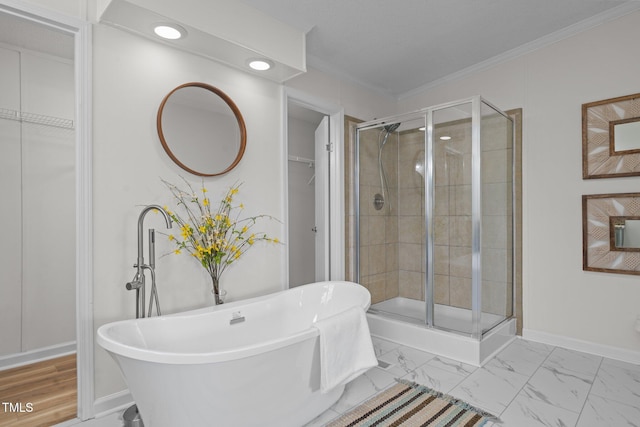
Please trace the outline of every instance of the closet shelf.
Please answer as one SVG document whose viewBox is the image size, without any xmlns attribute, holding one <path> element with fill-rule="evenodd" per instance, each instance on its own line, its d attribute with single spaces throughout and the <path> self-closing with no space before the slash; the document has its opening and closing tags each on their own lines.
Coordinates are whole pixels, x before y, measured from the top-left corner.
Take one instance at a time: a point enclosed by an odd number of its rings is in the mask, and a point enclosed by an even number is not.
<svg viewBox="0 0 640 427">
<path fill-rule="evenodd" d="M 297 156 L 289 155 L 288 158 L 289 161 L 299 162 L 308 164 L 310 168 L 314 166 L 316 162 L 312 159 Z"/>
<path fill-rule="evenodd" d="M 73 120 L 37 114 L 22 112 L 15 110 L 0 108 L 0 118 L 17 121 L 42 125 L 68 129 L 74 129 L 74 124 Z"/>
</svg>

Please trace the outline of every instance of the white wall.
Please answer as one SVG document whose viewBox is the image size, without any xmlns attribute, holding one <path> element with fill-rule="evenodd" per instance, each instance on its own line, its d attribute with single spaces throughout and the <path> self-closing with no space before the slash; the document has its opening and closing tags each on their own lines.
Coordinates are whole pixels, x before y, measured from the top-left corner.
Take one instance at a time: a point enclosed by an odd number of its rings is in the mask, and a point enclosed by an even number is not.
<svg viewBox="0 0 640 427">
<path fill-rule="evenodd" d="M 638 192 L 640 177 L 614 179 L 582 180 L 581 107 L 583 103 L 640 92 L 638 81 L 640 57 L 635 54 L 640 33 L 640 13 L 633 13 L 486 70 L 438 86 L 399 102 L 399 111 L 406 111 L 479 94 L 503 109 L 523 107 L 523 235 L 524 260 L 523 270 L 524 328 L 531 331 L 630 350 L 640 351 L 640 336 L 633 328 L 636 317 L 640 312 L 640 282 L 637 276 L 586 272 L 582 270 L 581 194 Z"/>
</svg>

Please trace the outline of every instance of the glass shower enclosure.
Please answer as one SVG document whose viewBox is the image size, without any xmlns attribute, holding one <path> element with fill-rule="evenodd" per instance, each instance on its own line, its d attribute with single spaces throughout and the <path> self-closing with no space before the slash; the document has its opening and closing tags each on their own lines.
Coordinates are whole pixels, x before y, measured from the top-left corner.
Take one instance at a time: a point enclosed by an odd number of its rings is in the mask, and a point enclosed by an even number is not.
<svg viewBox="0 0 640 427">
<path fill-rule="evenodd" d="M 455 333 L 477 340 L 514 315 L 514 124 L 510 117 L 478 96 L 397 116 L 358 124 L 356 128 L 355 153 L 355 269 L 358 282 L 370 290 L 372 297 L 371 313 L 401 321 Z"/>
</svg>

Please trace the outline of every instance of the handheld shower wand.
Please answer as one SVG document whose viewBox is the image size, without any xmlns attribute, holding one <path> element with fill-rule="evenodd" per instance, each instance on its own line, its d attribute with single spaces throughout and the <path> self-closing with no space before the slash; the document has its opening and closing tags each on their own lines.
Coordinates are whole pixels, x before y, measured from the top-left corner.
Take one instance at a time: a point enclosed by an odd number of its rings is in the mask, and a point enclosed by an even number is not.
<svg viewBox="0 0 640 427">
<path fill-rule="evenodd" d="M 398 122 L 383 126 L 383 130 L 385 134 L 379 146 L 378 155 L 378 162 L 381 187 L 381 194 L 376 194 L 374 197 L 374 206 L 376 210 L 381 210 L 384 206 L 388 196 L 388 185 L 383 163 L 382 160 L 382 150 L 386 143 L 390 134 L 398 129 L 401 124 L 402 123 Z M 388 205 L 390 211 L 391 207 L 392 206 Z"/>
</svg>

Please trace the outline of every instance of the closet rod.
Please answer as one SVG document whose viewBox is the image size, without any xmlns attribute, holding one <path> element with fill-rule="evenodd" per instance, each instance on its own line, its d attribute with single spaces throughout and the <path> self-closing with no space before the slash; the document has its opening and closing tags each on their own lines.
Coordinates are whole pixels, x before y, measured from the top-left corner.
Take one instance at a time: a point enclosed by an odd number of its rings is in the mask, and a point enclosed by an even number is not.
<svg viewBox="0 0 640 427">
<path fill-rule="evenodd" d="M 312 159 L 297 156 L 289 155 L 288 157 L 289 162 L 290 161 L 299 162 L 304 163 L 306 163 L 310 166 L 308 167 L 313 167 L 315 163 L 316 162 Z"/>
<path fill-rule="evenodd" d="M 0 118 L 18 121 L 62 128 L 69 129 L 74 129 L 74 125 L 73 120 L 37 114 L 22 112 L 15 110 L 0 108 Z"/>
</svg>

